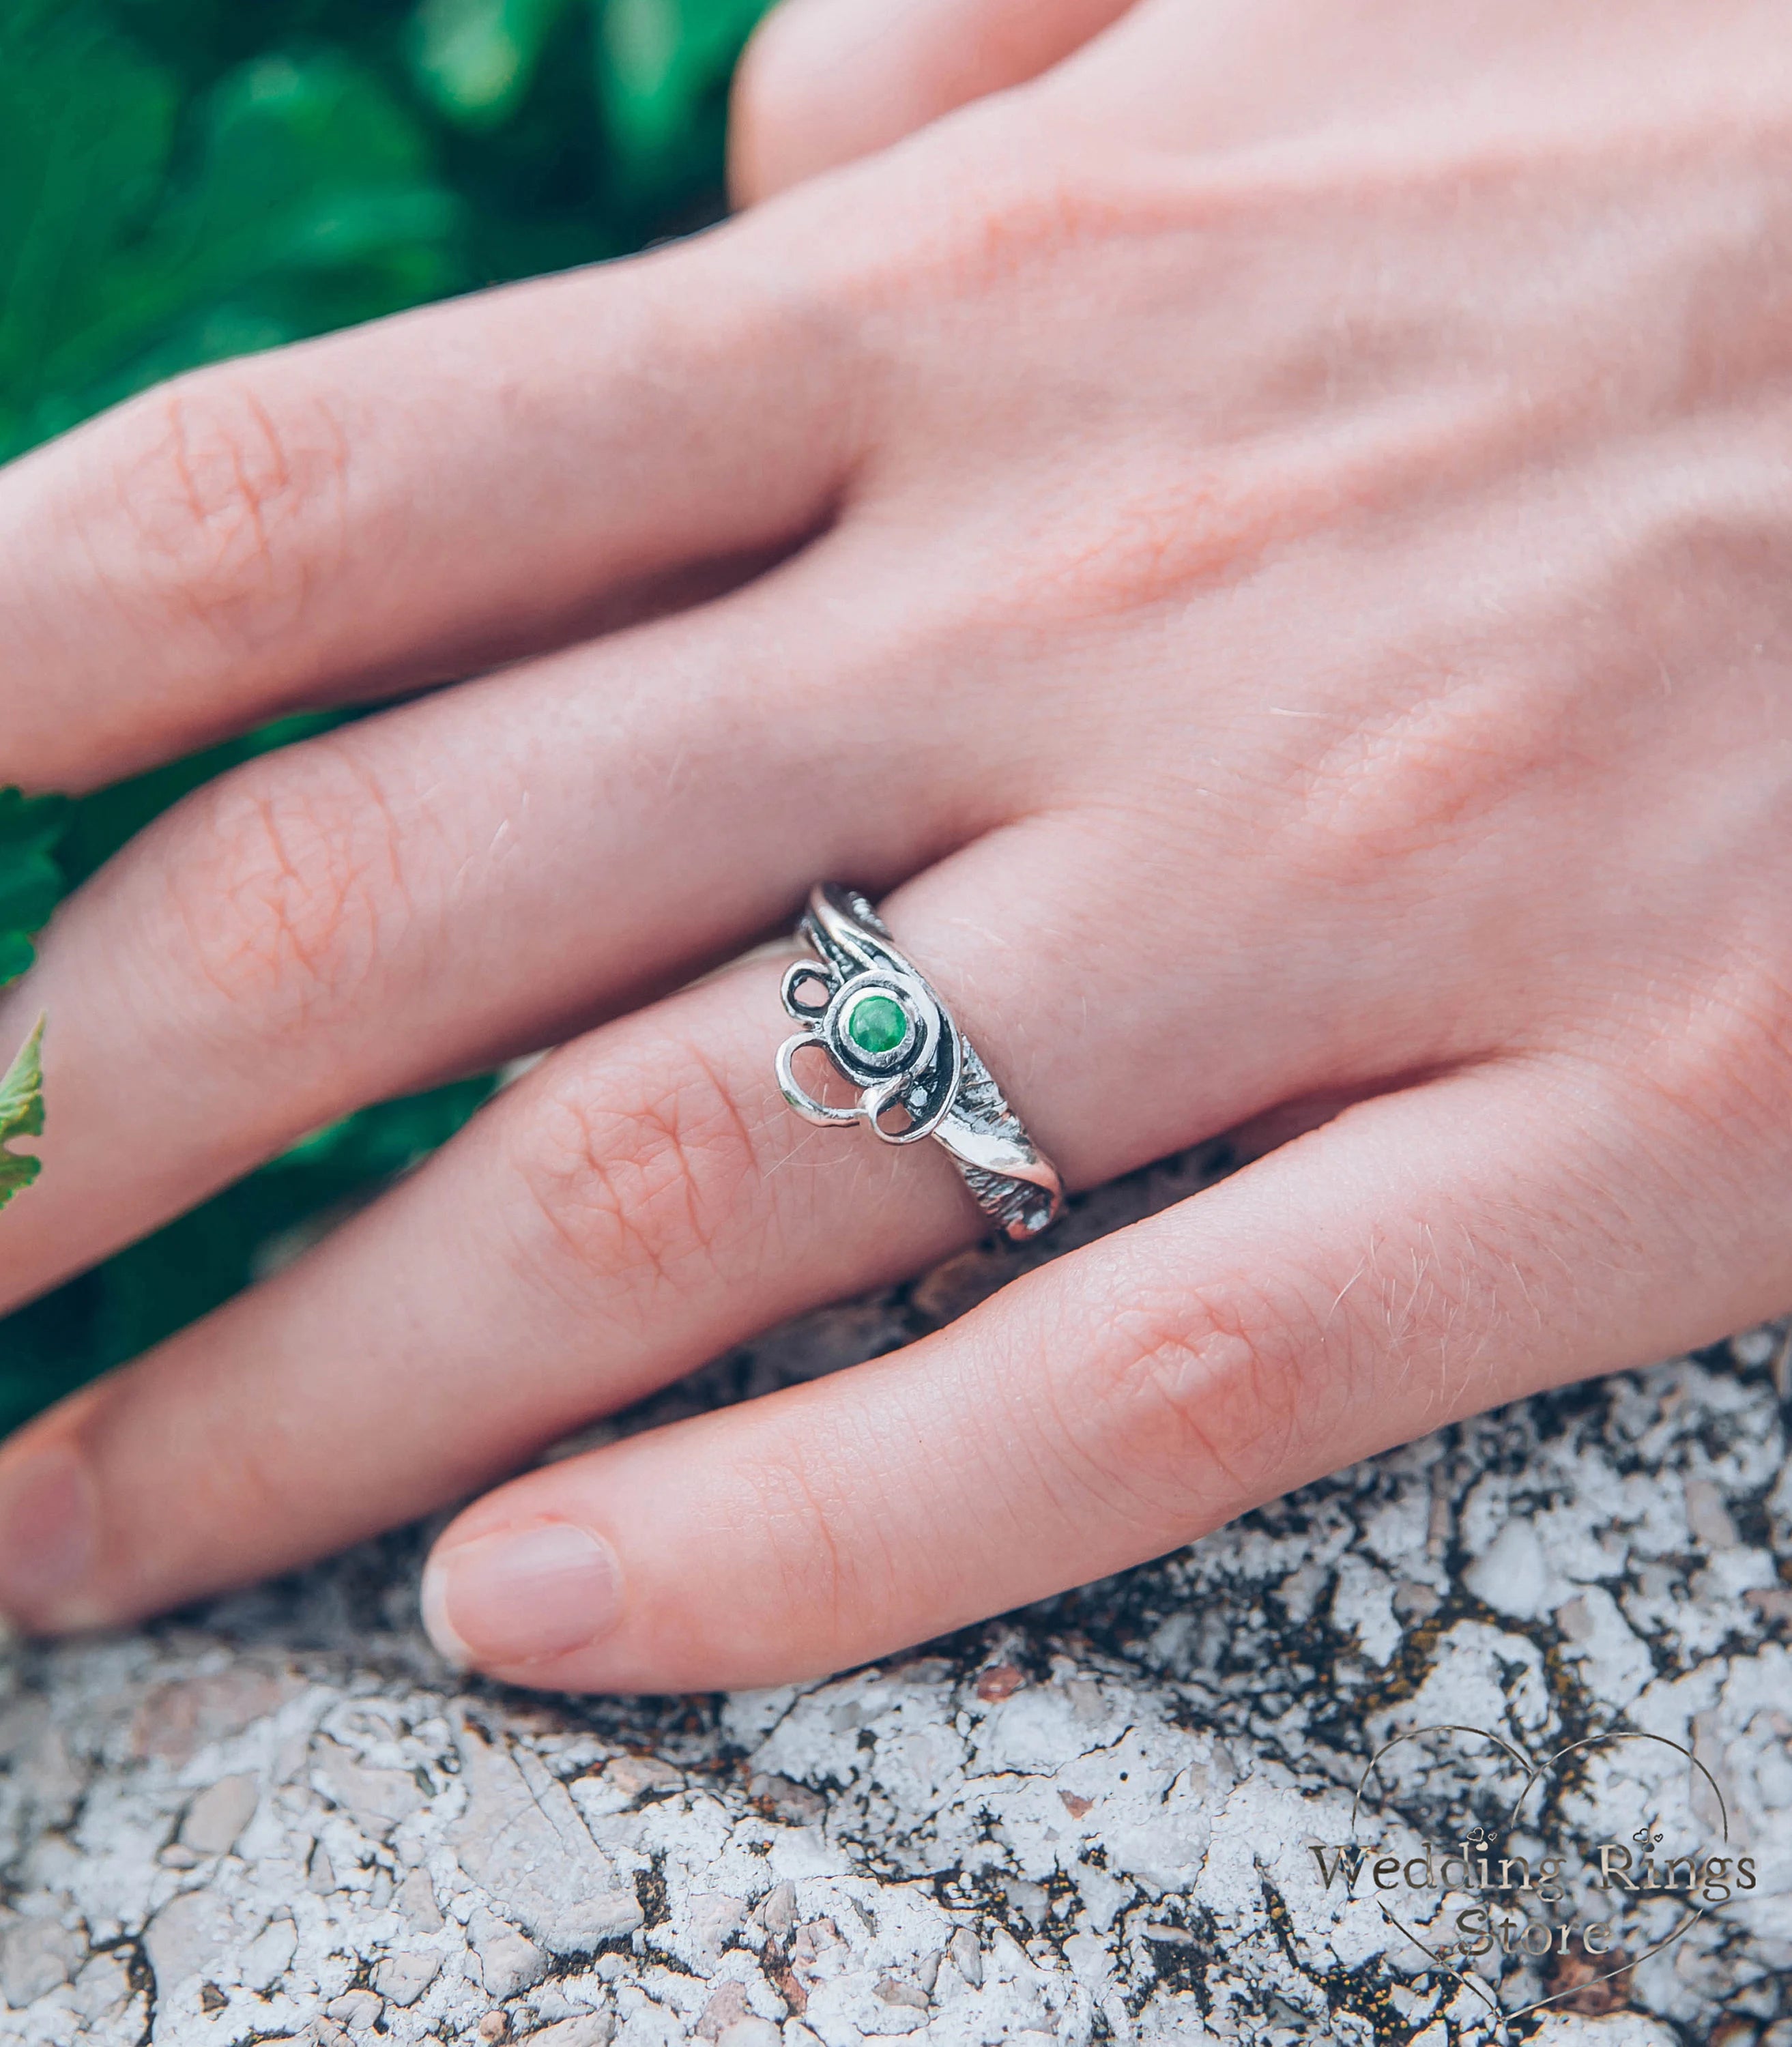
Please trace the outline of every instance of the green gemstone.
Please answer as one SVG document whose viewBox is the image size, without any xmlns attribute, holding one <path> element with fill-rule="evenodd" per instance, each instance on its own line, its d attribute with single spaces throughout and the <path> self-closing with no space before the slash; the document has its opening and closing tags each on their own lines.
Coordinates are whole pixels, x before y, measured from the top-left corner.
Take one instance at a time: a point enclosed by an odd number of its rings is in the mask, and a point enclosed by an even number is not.
<svg viewBox="0 0 1792 2047">
<path fill-rule="evenodd" d="M 909 1029 L 908 1016 L 900 1004 L 888 996 L 871 993 L 853 1007 L 846 1024 L 847 1034 L 859 1050 L 874 1057 L 891 1052 L 903 1042 Z"/>
</svg>

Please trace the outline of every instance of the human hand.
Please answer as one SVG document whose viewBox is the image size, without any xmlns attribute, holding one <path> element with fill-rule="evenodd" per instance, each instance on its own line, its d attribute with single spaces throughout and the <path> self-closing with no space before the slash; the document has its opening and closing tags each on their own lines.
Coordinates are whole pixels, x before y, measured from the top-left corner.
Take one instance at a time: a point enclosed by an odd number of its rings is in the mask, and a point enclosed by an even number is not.
<svg viewBox="0 0 1792 2047">
<path fill-rule="evenodd" d="M 445 307 L 183 381 L 21 462 L 0 482 L 7 777 L 85 787 L 282 710 L 494 670 L 238 770 L 162 819 L 69 904 L 0 1020 L 0 1045 L 48 1010 L 49 1171 L 0 1225 L 0 1286 L 22 1300 L 357 1104 L 565 1040 L 438 1156 L 292 1267 L 29 1428 L 0 1453 L 0 1609 L 40 1630 L 110 1623 L 277 1569 L 493 1483 L 552 1441 L 796 1310 L 918 1270 L 979 1229 L 947 1160 L 800 1123 L 776 1093 L 779 962 L 683 983 L 790 917 L 818 877 L 867 888 L 1073 1185 L 1086 1186 L 1221 1131 L 1310 1128 L 1200 1198 L 1056 1262 L 900 1355 L 764 1401 L 627 1440 L 499 1484 L 442 1537 L 427 1601 L 439 1640 L 504 1677 L 551 1687 L 666 1689 L 762 1683 L 838 1667 L 1163 1551 L 1300 1482 L 1479 1408 L 1710 1338 L 1792 1304 L 1792 62 L 1777 9 L 1635 4 L 1598 10 L 1145 6 L 1031 83 L 649 258 Z M 749 72 L 749 182 L 803 172 L 800 45 Z"/>
</svg>

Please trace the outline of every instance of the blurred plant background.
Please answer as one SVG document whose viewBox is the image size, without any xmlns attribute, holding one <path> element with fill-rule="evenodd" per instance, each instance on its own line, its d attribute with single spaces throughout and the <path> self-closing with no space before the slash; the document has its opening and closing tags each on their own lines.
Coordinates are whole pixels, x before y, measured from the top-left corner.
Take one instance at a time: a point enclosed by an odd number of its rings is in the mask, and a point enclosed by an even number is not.
<svg viewBox="0 0 1792 2047">
<path fill-rule="evenodd" d="M 292 340 L 478 286 L 617 255 L 708 220 L 719 211 L 726 81 L 764 0 L 0 0 L 0 460 L 8 459 L 129 393 L 186 367 Z M 125 1360 L 239 1289 L 312 1217 L 406 1167 L 453 1132 L 490 1090 L 475 1081 L 352 1116 L 99 1269 L 0 1323 L 0 1431 L 95 1373 Z M 26 802 L 0 788 L 0 986 L 20 976 L 56 902 L 157 811 L 220 768 L 323 722 L 288 723 L 77 803 Z"/>
</svg>

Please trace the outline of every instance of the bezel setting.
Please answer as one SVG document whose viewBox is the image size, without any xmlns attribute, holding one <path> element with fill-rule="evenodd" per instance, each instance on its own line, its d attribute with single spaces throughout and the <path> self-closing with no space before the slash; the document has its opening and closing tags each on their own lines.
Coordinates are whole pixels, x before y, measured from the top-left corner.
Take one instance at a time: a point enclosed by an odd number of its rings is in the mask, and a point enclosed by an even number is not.
<svg viewBox="0 0 1792 2047">
<path fill-rule="evenodd" d="M 782 1005 L 799 1027 L 779 1047 L 774 1066 L 780 1090 L 791 1109 L 812 1124 L 837 1126 L 863 1121 L 882 1143 L 903 1147 L 932 1137 L 948 1151 L 977 1205 L 1011 1240 L 1025 1242 L 1050 1225 L 1063 1208 L 1062 1181 L 1032 1141 L 983 1062 L 924 977 L 898 949 L 869 899 L 838 884 L 815 886 L 796 934 L 809 953 L 787 965 L 781 985 Z M 832 1070 L 856 1090 L 853 1102 L 825 1101 L 812 1093 L 795 1073 L 799 1054 L 825 1051 Z M 853 1021 L 871 1003 L 894 1005 L 904 1022 L 900 1037 L 873 1050 L 853 1035 Z M 881 1016 L 870 1035 L 887 1035 L 891 1018 Z"/>
<path fill-rule="evenodd" d="M 829 1047 L 844 1063 L 849 1058 L 881 1079 L 906 1066 L 926 1033 L 913 999 L 887 976 L 871 975 L 857 978 L 842 989 L 830 1012 L 830 1039 L 838 1040 Z M 892 1003 L 900 1013 L 904 1027 L 901 1037 L 890 1046 L 879 1049 L 867 1048 L 853 1033 L 853 1020 L 868 1003 Z"/>
</svg>

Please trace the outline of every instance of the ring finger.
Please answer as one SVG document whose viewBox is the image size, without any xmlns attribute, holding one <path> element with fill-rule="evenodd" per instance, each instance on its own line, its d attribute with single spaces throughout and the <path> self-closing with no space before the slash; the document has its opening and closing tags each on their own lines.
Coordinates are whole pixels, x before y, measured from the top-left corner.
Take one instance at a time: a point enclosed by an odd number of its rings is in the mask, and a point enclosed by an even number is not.
<svg viewBox="0 0 1792 2047">
<path fill-rule="evenodd" d="M 467 1492 L 595 1413 L 621 1406 L 786 1314 L 905 1274 L 978 1231 L 977 1213 L 935 1147 L 891 1151 L 859 1133 L 822 1133 L 789 1115 L 770 1080 L 772 1052 L 784 1031 L 772 965 L 757 961 L 602 1028 L 509 1089 L 435 1160 L 296 1267 L 43 1420 L 0 1456 L 0 1608 L 39 1627 L 107 1622 L 280 1568 Z M 1340 1028 L 1341 985 L 1291 1001 L 1264 959 L 1255 1006 L 1206 1030 L 1184 1014 L 1171 1051 L 1136 934 L 1115 918 L 1116 878 L 1063 819 L 1039 818 L 992 834 L 899 892 L 891 919 L 1074 1185 L 1091 1183 L 1294 1095 L 1371 1079 L 1375 1033 Z M 1385 1073 L 1424 1062 L 1410 1023 L 1375 1043 Z M 1085 1029 L 1090 989 L 1100 984 L 1113 1009 L 1096 1058 Z"/>
</svg>

